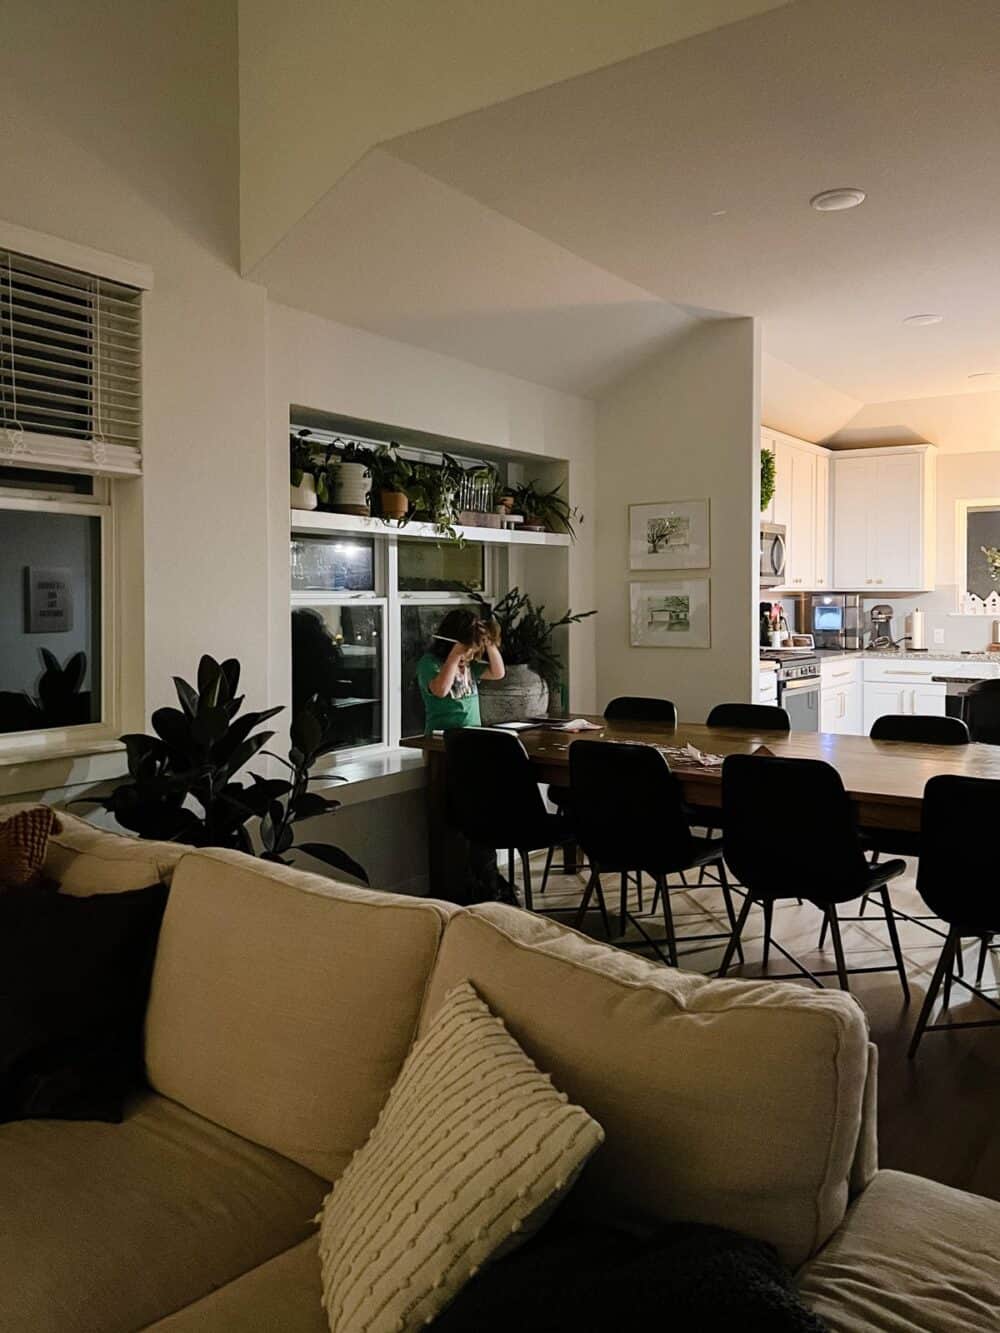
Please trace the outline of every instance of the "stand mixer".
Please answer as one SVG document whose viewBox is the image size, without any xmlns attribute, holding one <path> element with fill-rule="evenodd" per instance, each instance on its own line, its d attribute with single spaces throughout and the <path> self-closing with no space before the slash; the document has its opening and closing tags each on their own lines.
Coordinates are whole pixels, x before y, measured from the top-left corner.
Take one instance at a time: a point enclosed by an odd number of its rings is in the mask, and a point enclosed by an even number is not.
<svg viewBox="0 0 1000 1333">
<path fill-rule="evenodd" d="M 871 640 L 868 647 L 872 649 L 895 648 L 908 641 L 909 635 L 898 641 L 894 639 L 893 623 L 893 607 L 885 602 L 874 606 L 870 611 L 871 627 Z"/>
</svg>

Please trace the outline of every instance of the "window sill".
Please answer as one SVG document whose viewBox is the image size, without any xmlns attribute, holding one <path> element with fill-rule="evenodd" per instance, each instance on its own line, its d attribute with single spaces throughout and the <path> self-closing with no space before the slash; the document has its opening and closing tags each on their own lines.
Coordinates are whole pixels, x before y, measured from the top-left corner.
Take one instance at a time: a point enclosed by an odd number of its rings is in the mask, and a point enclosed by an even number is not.
<svg viewBox="0 0 1000 1333">
<path fill-rule="evenodd" d="M 119 740 L 91 740 L 67 741 L 52 745 L 37 741 L 0 749 L 0 797 L 6 798 L 28 793 L 49 792 L 59 789 L 115 780 L 127 772 L 125 749 Z"/>
<path fill-rule="evenodd" d="M 356 804 L 422 788 L 426 784 L 423 756 L 420 752 L 398 748 L 332 762 L 328 773 L 319 772 L 310 789 L 341 801 L 345 805 Z M 340 783 L 331 780 L 335 775 L 346 779 Z M 322 779 L 327 776 L 331 779 L 327 785 Z"/>
</svg>

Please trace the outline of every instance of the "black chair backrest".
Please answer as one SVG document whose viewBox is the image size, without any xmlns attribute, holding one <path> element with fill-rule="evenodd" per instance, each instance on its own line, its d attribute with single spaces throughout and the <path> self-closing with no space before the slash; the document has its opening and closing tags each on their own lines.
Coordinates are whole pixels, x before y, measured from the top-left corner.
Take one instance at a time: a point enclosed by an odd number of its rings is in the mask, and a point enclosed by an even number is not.
<svg viewBox="0 0 1000 1333">
<path fill-rule="evenodd" d="M 791 722 L 788 712 L 783 708 L 776 705 L 753 703 L 722 703 L 713 707 L 707 718 L 706 725 L 730 728 L 787 732 L 791 731 Z"/>
<path fill-rule="evenodd" d="M 691 864 L 694 840 L 684 809 L 681 786 L 662 754 L 650 745 L 578 740 L 569 747 L 571 789 L 574 797 L 571 814 L 577 838 L 591 862 L 606 870 L 646 870 L 653 874 L 666 873 Z"/>
<path fill-rule="evenodd" d="M 921 818 L 920 855 L 916 885 L 922 899 L 938 917 L 968 934 L 983 935 L 1000 932 L 1000 899 L 996 885 L 996 854 L 991 835 L 1000 820 L 1000 781 L 952 775 L 941 775 L 931 778 L 924 787 Z"/>
<path fill-rule="evenodd" d="M 965 696 L 964 701 L 963 713 L 973 741 L 995 744 L 1000 744 L 1000 679 L 981 681 L 970 687 Z"/>
<path fill-rule="evenodd" d="M 498 848 L 518 848 L 528 846 L 538 829 L 545 823 L 547 812 L 527 750 L 515 733 L 482 727 L 446 730 L 444 738 L 447 759 L 446 772 L 449 821 L 468 838 L 477 843 Z"/>
<path fill-rule="evenodd" d="M 653 723 L 673 727 L 677 726 L 677 710 L 674 703 L 665 699 L 649 697 L 620 696 L 611 700 L 604 711 L 604 716 L 607 721 L 633 721 Z"/>
<path fill-rule="evenodd" d="M 886 714 L 876 719 L 869 732 L 870 739 L 877 740 L 946 745 L 964 745 L 970 742 L 969 727 L 959 718 L 930 715 Z"/>
<path fill-rule="evenodd" d="M 752 892 L 768 896 L 800 896 L 821 904 L 849 901 L 863 892 L 868 880 L 868 869 L 854 814 L 839 774 L 833 767 L 819 760 L 732 754 L 723 761 L 722 797 L 725 858 L 738 880 Z"/>
</svg>

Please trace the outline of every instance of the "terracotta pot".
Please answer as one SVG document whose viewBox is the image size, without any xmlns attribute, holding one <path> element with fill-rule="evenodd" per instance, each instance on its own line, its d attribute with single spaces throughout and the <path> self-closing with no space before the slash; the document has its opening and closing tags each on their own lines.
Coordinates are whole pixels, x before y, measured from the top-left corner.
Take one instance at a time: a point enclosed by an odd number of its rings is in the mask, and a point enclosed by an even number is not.
<svg viewBox="0 0 1000 1333">
<path fill-rule="evenodd" d="M 536 672 L 526 665 L 507 665 L 504 679 L 500 681 L 481 681 L 479 687 L 481 720 L 484 726 L 492 726 L 502 722 L 526 720 L 533 717 L 547 716 L 550 693 L 547 684 Z"/>
<path fill-rule="evenodd" d="M 406 494 L 398 491 L 380 490 L 379 495 L 380 511 L 383 517 L 398 520 L 405 518 L 409 508 L 409 500 Z"/>
</svg>

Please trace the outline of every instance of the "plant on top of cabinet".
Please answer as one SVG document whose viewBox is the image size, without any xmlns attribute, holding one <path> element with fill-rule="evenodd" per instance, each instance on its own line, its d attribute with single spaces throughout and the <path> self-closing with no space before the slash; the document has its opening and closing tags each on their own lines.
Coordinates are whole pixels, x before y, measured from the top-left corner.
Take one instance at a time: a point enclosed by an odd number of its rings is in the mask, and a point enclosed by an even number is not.
<svg viewBox="0 0 1000 1333">
<path fill-rule="evenodd" d="M 574 523 L 582 523 L 584 517 L 577 507 L 571 505 L 561 493 L 563 482 L 549 490 L 544 490 L 537 481 L 509 486 L 504 493 L 512 497 L 515 511 L 524 515 L 524 527 L 528 530 L 540 530 L 567 534 L 575 541 L 576 534 Z"/>
<path fill-rule="evenodd" d="M 765 511 L 773 499 L 776 483 L 776 470 L 775 451 L 763 447 L 760 457 L 760 510 Z"/>
<path fill-rule="evenodd" d="M 290 436 L 290 467 L 291 507 L 304 510 L 312 510 L 317 507 L 318 501 L 316 482 L 316 469 L 318 465 L 313 453 L 313 446 L 308 442 L 308 430 L 301 430 Z"/>
<path fill-rule="evenodd" d="M 384 521 L 395 520 L 404 524 L 408 517 L 410 505 L 409 492 L 415 476 L 414 465 L 399 455 L 399 447 L 395 442 L 377 447 L 368 462 L 367 470 L 371 483 L 369 498 L 373 508 Z"/>
</svg>

